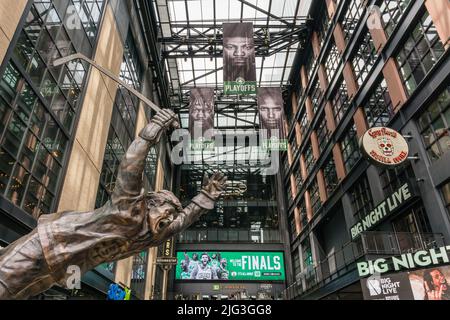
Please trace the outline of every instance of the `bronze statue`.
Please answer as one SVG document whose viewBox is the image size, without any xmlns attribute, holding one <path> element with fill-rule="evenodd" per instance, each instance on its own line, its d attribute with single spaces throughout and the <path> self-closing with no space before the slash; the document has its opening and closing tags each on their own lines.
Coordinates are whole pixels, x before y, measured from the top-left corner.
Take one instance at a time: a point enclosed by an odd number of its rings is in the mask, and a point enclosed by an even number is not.
<svg viewBox="0 0 450 320">
<path fill-rule="evenodd" d="M 69 211 L 40 216 L 37 228 L 27 235 L 14 242 L 0 252 L 0 299 L 22 299 L 39 294 L 57 283 L 64 287 L 68 278 L 71 274 L 66 272 L 69 266 L 78 266 L 82 274 L 102 263 L 123 259 L 136 254 L 149 247 L 156 246 L 188 227 L 203 214 L 210 210 L 226 186 L 226 177 L 220 173 L 214 173 L 210 179 L 206 177 L 201 191 L 185 209 L 171 191 L 144 192 L 142 180 L 146 157 L 150 147 L 159 141 L 163 131 L 175 123 L 175 114 L 169 110 L 161 110 L 141 132 L 128 149 L 120 165 L 115 189 L 109 201 L 102 207 L 90 212 L 77 212 Z"/>
</svg>

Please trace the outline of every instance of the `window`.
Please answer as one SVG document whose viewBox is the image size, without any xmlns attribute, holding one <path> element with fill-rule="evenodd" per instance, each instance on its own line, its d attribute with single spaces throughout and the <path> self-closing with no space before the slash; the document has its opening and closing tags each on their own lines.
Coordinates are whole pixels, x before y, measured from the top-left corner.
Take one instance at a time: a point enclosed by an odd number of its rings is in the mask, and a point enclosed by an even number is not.
<svg viewBox="0 0 450 320">
<path fill-rule="evenodd" d="M 312 210 L 313 210 L 313 214 L 316 214 L 320 208 L 322 204 L 320 197 L 320 195 L 318 185 L 316 177 L 311 184 L 309 190 L 311 202 Z"/>
<path fill-rule="evenodd" d="M 331 46 L 331 48 L 326 59 L 325 60 L 324 65 L 325 63 L 325 69 L 329 83 L 331 82 L 335 74 L 340 63 L 340 56 L 335 43 L 333 39 Z"/>
<path fill-rule="evenodd" d="M 394 115 L 393 107 L 387 86 L 384 77 L 381 82 L 377 85 L 375 87 L 367 102 L 364 104 L 364 108 L 366 117 L 369 127 L 382 126 L 386 126 L 390 121 Z"/>
<path fill-rule="evenodd" d="M 338 85 L 338 88 L 334 94 L 334 97 L 332 101 L 332 108 L 335 120 L 336 120 L 336 125 L 338 125 L 342 119 L 348 109 L 350 104 L 349 101 L 350 100 L 348 96 L 347 87 L 345 82 L 342 78 L 340 81 L 340 85 Z"/>
<path fill-rule="evenodd" d="M 302 228 L 305 228 L 309 221 L 308 220 L 306 208 L 306 206 L 304 198 L 303 198 L 299 205 L 300 217 L 301 224 Z"/>
<path fill-rule="evenodd" d="M 321 152 L 323 151 L 326 145 L 329 140 L 330 136 L 327 126 L 326 118 L 324 113 L 323 112 L 318 121 L 318 126 L 316 130 L 317 136 L 318 138 L 319 148 Z"/>
<path fill-rule="evenodd" d="M 384 29 L 389 39 L 389 37 L 393 34 L 393 30 L 400 20 L 400 19 L 411 1 L 412 0 L 383 0 L 383 1 L 380 7 L 380 11 L 382 12 L 382 20 L 384 24 Z"/>
<path fill-rule="evenodd" d="M 314 81 L 314 84 L 311 90 L 310 95 L 311 98 L 314 115 L 315 115 L 319 107 L 319 104 L 321 99 L 323 95 L 323 93 L 320 86 L 320 83 L 317 76 Z"/>
<path fill-rule="evenodd" d="M 291 214 L 289 218 L 290 233 L 290 237 L 291 241 L 294 241 L 297 235 L 296 225 L 295 218 L 295 214 Z"/>
<path fill-rule="evenodd" d="M 307 174 L 310 174 L 315 161 L 313 154 L 312 147 L 311 143 L 310 142 L 306 148 L 305 147 L 305 152 L 304 157 L 305 155 L 305 161 Z"/>
<path fill-rule="evenodd" d="M 411 95 L 415 90 L 419 84 L 421 82 L 443 54 L 445 50 L 432 20 L 426 10 L 424 14 L 397 55 L 397 61 L 400 73 L 403 79 L 404 85 L 408 93 Z"/>
<path fill-rule="evenodd" d="M 297 161 L 292 172 L 296 183 L 297 190 L 298 192 L 303 184 L 303 181 L 301 176 L 301 172 L 300 168 L 299 161 Z"/>
<path fill-rule="evenodd" d="M 317 59 L 315 59 L 313 53 L 312 49 L 310 49 L 310 53 L 305 64 L 306 69 L 306 73 L 308 76 L 308 81 L 310 81 L 317 65 Z"/>
<path fill-rule="evenodd" d="M 393 169 L 386 169 L 381 172 L 380 176 L 385 196 L 387 197 L 392 194 L 396 191 L 406 182 L 415 178 L 414 172 L 410 163 L 408 163 L 405 167 L 401 167 Z"/>
<path fill-rule="evenodd" d="M 325 162 L 323 169 L 327 191 L 328 197 L 331 195 L 338 185 L 339 184 L 339 180 L 337 174 L 334 160 L 332 156 Z"/>
<path fill-rule="evenodd" d="M 79 108 L 78 96 L 84 85 L 86 77 L 86 70 L 84 65 L 78 61 L 73 61 L 65 66 L 53 67 L 51 63 L 54 59 L 80 51 L 80 43 L 73 33 L 69 34 L 61 17 L 65 17 L 65 12 L 59 12 L 52 2 L 34 0 L 31 5 L 24 22 L 24 27 L 19 32 L 17 43 L 13 49 L 11 59 L 3 62 L 6 66 L 4 73 L 0 77 L 0 192 L 17 206 L 36 218 L 43 214 L 52 212 L 63 165 L 66 155 L 66 150 L 69 138 L 73 133 L 73 121 Z M 82 52 L 87 56 L 91 55 L 92 43 L 87 42 Z M 102 1 L 91 1 L 95 5 L 99 4 L 98 13 L 103 5 Z M 80 30 L 77 34 L 86 37 L 85 30 Z M 30 81 L 26 80 L 25 74 L 29 76 Z"/>
<path fill-rule="evenodd" d="M 441 191 L 443 196 L 445 206 L 450 214 L 450 182 L 447 183 L 441 187 Z"/>
<path fill-rule="evenodd" d="M 359 159 L 361 155 L 360 153 L 357 139 L 356 128 L 354 124 L 352 124 L 347 131 L 342 141 L 341 142 L 343 158 L 347 173 L 349 173 L 353 167 Z"/>
<path fill-rule="evenodd" d="M 313 266 L 313 259 L 311 247 L 309 239 L 305 239 L 305 240 L 301 245 L 302 249 L 303 265 L 305 269 L 309 269 L 307 268 Z"/>
<path fill-rule="evenodd" d="M 322 47 L 324 43 L 329 27 L 330 23 L 326 6 L 323 6 L 321 10 L 322 10 L 321 14 L 320 14 L 318 30 L 317 32 L 320 43 L 320 47 Z"/>
<path fill-rule="evenodd" d="M 294 275 L 297 281 L 297 275 L 301 272 L 301 268 L 300 257 L 298 249 L 296 249 L 293 254 L 292 257 L 293 267 Z"/>
<path fill-rule="evenodd" d="M 361 219 L 366 215 L 372 210 L 374 206 L 370 188 L 368 180 L 365 174 L 364 173 L 362 177 L 352 187 L 349 192 L 350 193 L 353 210 L 354 215 L 359 219 Z"/>
<path fill-rule="evenodd" d="M 344 18 L 342 22 L 342 25 L 344 33 L 344 37 L 347 43 L 355 31 L 357 27 L 359 22 L 363 16 L 365 9 L 365 0 L 353 0 L 350 1 Z"/>
<path fill-rule="evenodd" d="M 300 115 L 300 123 L 301 136 L 304 138 L 308 129 L 309 124 L 308 121 L 307 117 L 306 108 L 304 107 Z"/>
<path fill-rule="evenodd" d="M 418 126 L 428 154 L 431 160 L 436 160 L 442 157 L 442 155 L 450 151 L 450 87 L 447 87 L 439 96 L 421 115 L 418 120 Z"/>
<path fill-rule="evenodd" d="M 376 51 L 373 42 L 372 38 L 370 33 L 366 30 L 364 37 L 359 43 L 358 50 L 353 58 L 352 63 L 358 85 L 361 86 L 367 77 L 371 69 L 374 64 L 377 57 Z"/>
<path fill-rule="evenodd" d="M 133 262 L 131 280 L 131 284 L 130 288 L 135 296 L 142 300 L 146 299 L 145 298 L 145 291 L 146 281 L 148 253 L 147 251 L 143 251 L 133 257 Z"/>
</svg>

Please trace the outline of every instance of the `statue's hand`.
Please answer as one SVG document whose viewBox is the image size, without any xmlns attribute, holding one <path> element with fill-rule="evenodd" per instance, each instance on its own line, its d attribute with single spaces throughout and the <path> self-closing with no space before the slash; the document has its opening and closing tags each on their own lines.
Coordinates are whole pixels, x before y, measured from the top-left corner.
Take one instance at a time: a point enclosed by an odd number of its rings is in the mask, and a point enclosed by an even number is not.
<svg viewBox="0 0 450 320">
<path fill-rule="evenodd" d="M 219 172 L 215 172 L 210 178 L 205 174 L 203 181 L 203 190 L 209 194 L 213 199 L 217 200 L 226 188 L 226 185 L 227 177 L 223 174 Z"/>
<path fill-rule="evenodd" d="M 176 128 L 179 126 L 176 117 L 175 113 L 171 110 L 167 109 L 163 109 L 155 115 L 151 120 L 149 124 L 141 131 L 140 136 L 144 139 L 150 141 L 158 141 L 163 131 L 167 129 L 172 126 Z"/>
<path fill-rule="evenodd" d="M 161 111 L 156 114 L 152 119 L 151 122 L 155 123 L 161 127 L 161 129 L 166 129 L 172 126 L 176 127 L 179 125 L 178 124 L 176 120 L 176 115 L 172 110 L 168 109 L 161 109 Z"/>
</svg>

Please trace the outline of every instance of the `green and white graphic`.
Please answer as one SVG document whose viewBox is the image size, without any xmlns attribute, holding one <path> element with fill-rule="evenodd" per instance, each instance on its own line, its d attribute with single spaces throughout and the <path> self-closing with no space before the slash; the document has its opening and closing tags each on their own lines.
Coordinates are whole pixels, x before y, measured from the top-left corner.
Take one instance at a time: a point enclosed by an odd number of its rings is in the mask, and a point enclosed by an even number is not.
<svg viewBox="0 0 450 320">
<path fill-rule="evenodd" d="M 221 281 L 235 280 L 252 281 L 281 281 L 285 280 L 284 262 L 283 253 L 279 252 L 208 252 L 177 252 L 176 280 L 208 280 Z"/>
</svg>

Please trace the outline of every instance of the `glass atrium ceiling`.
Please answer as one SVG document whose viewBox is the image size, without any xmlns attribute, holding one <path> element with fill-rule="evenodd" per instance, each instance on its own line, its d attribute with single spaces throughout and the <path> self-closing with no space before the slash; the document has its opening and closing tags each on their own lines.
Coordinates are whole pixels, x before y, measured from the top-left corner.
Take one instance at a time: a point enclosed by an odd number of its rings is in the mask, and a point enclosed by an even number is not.
<svg viewBox="0 0 450 320">
<path fill-rule="evenodd" d="M 168 81 L 171 107 L 179 114 L 182 127 L 188 129 L 188 109 L 190 89 L 196 87 L 207 87 L 215 89 L 215 127 L 228 135 L 239 136 L 245 129 L 247 136 L 251 131 L 254 136 L 259 128 L 259 122 L 255 95 L 245 96 L 223 96 L 222 23 L 227 22 L 253 22 L 256 59 L 257 86 L 285 88 L 288 83 L 292 65 L 298 49 L 307 35 L 306 18 L 312 0 L 153 0 L 159 28 L 158 39 L 161 44 L 161 52 Z M 230 161 L 235 164 L 230 166 L 231 172 L 222 165 L 229 177 L 234 177 L 240 169 L 250 174 L 258 173 L 261 162 L 253 163 L 255 157 L 264 162 L 269 159 L 264 155 L 258 154 L 258 143 L 236 144 L 232 146 L 223 146 L 218 143 L 213 151 L 192 152 L 191 157 L 195 160 L 195 164 L 181 166 L 185 169 L 190 169 L 192 175 L 199 175 L 193 179 L 201 178 L 201 173 L 217 167 L 220 160 Z"/>
<path fill-rule="evenodd" d="M 170 82 L 171 102 L 173 107 L 186 108 L 189 95 L 189 89 L 193 87 L 212 87 L 216 89 L 219 97 L 223 89 L 222 28 L 222 22 L 253 22 L 256 51 L 256 67 L 258 86 L 279 87 L 287 84 L 291 68 L 296 52 L 305 30 L 304 25 L 310 1 L 298 0 L 153 0 L 160 25 L 160 40 L 163 44 L 162 50 L 165 61 L 165 68 Z"/>
</svg>

